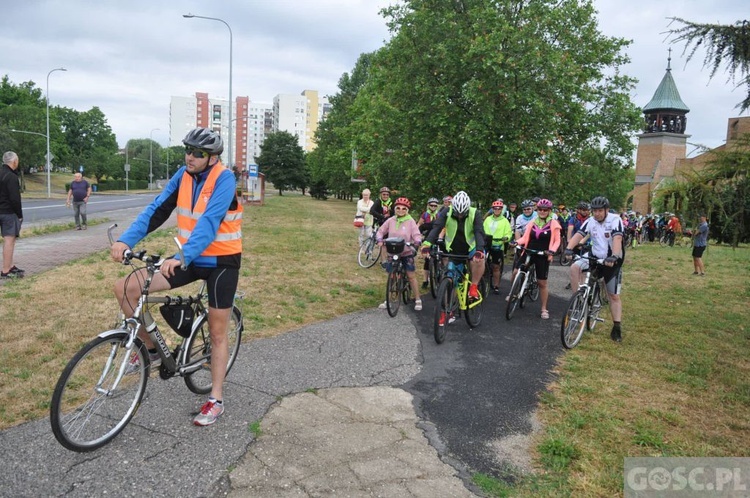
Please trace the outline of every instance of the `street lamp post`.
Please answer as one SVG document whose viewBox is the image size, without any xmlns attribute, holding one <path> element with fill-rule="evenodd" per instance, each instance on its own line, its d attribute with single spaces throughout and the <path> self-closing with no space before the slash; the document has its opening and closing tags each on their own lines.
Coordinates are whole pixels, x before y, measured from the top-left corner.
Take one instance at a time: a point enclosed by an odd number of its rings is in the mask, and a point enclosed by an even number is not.
<svg viewBox="0 0 750 498">
<path fill-rule="evenodd" d="M 232 108 L 234 104 L 232 100 L 232 55 L 233 51 L 232 46 L 232 30 L 229 24 L 224 20 L 217 18 L 194 15 L 190 13 L 182 15 L 185 18 L 197 18 L 217 21 L 223 23 L 229 30 L 230 37 L 229 64 L 229 104 L 228 141 L 228 166 L 231 168 L 233 161 L 232 150 L 233 152 L 232 135 Z"/>
<path fill-rule="evenodd" d="M 56 68 L 48 72 L 46 80 L 46 150 L 46 162 L 47 184 L 47 194 L 48 198 L 51 198 L 51 173 L 50 140 L 49 110 L 49 78 L 52 73 L 56 71 L 67 71 L 65 68 L 62 67 Z"/>
<path fill-rule="evenodd" d="M 149 134 L 150 156 L 149 165 L 150 163 L 149 170 L 149 190 L 152 190 L 153 178 L 153 149 L 152 145 L 153 145 L 152 135 L 153 131 L 157 131 L 161 129 L 156 128 L 151 130 Z"/>
</svg>

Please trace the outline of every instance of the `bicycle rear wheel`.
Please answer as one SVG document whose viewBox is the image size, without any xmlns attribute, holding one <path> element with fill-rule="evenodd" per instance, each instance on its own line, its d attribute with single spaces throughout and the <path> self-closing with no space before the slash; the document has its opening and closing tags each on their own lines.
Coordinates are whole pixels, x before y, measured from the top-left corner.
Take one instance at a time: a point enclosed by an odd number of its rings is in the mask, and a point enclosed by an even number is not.
<svg viewBox="0 0 750 498">
<path fill-rule="evenodd" d="M 191 391 L 197 394 L 208 394 L 212 388 L 211 363 L 212 348 L 210 339 L 207 313 L 194 332 L 188 340 L 187 364 L 195 363 L 200 368 L 184 377 L 186 385 Z M 240 347 L 244 327 L 241 312 L 237 306 L 233 306 L 227 326 L 228 349 L 229 355 L 226 371 L 227 376 L 235 361 Z"/>
<path fill-rule="evenodd" d="M 389 316 L 395 317 L 398 313 L 402 297 L 401 295 L 403 290 L 403 275 L 395 262 L 394 267 L 388 277 L 386 287 L 386 306 Z"/>
<path fill-rule="evenodd" d="M 136 413 L 145 391 L 148 377 L 148 354 L 145 346 L 137 338 L 130 350 L 125 348 L 129 335 L 125 330 L 97 337 L 84 346 L 70 361 L 63 371 L 55 387 L 50 408 L 50 420 L 53 433 L 60 444 L 71 451 L 86 452 L 94 450 L 108 443 L 122 431 Z"/>
<path fill-rule="evenodd" d="M 485 277 L 482 277 L 478 286 L 479 291 L 482 293 L 482 300 L 478 304 L 474 303 L 468 303 L 465 315 L 467 323 L 471 328 L 475 328 L 479 326 L 482 320 L 483 312 L 484 300 L 488 294 L 486 290 L 489 286 L 485 281 Z M 474 304 L 474 306 L 470 305 Z"/>
<path fill-rule="evenodd" d="M 358 264 L 364 268 L 369 268 L 376 264 L 381 255 L 381 247 L 376 244 L 374 239 L 372 237 L 365 240 L 361 245 L 358 254 Z"/>
<path fill-rule="evenodd" d="M 577 345 L 583 334 L 586 326 L 587 306 L 585 295 L 585 290 L 581 289 L 572 296 L 570 300 L 569 305 L 561 323 L 561 338 L 563 346 L 568 349 L 571 349 Z"/>
<path fill-rule="evenodd" d="M 510 320 L 513 314 L 519 305 L 520 305 L 522 296 L 520 294 L 523 283 L 524 275 L 520 270 L 516 276 L 513 282 L 506 307 L 506 320 Z"/>
<path fill-rule="evenodd" d="M 453 287 L 453 282 L 449 277 L 441 281 L 437 292 L 438 296 L 436 300 L 434 311 L 434 317 L 433 330 L 436 343 L 440 344 L 444 342 L 446 335 L 446 329 L 449 324 L 452 311 L 454 307 L 455 293 Z"/>
</svg>

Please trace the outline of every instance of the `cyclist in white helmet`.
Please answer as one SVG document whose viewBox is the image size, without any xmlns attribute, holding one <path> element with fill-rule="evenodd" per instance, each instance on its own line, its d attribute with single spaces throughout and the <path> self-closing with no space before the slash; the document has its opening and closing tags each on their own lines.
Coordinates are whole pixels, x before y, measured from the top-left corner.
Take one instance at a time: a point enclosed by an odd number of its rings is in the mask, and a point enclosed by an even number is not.
<svg viewBox="0 0 750 498">
<path fill-rule="evenodd" d="M 445 246 L 447 252 L 459 255 L 468 255 L 470 259 L 471 283 L 469 290 L 469 298 L 475 300 L 480 298 L 478 284 L 484 272 L 484 259 L 485 255 L 483 250 L 484 238 L 483 222 L 481 214 L 478 214 L 476 208 L 471 207 L 471 200 L 465 191 L 460 191 L 453 197 L 451 207 L 445 212 L 440 214 L 434 223 L 433 228 L 428 235 L 423 245 L 423 252 L 428 252 L 431 245 L 435 244 L 441 231 L 445 228 Z"/>
</svg>

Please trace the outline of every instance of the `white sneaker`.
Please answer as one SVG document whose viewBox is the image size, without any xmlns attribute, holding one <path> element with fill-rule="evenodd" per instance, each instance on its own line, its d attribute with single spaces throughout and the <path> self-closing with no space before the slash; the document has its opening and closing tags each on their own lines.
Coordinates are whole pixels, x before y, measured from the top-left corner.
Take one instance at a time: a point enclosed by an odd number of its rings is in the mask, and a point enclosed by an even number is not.
<svg viewBox="0 0 750 498">
<path fill-rule="evenodd" d="M 387 302 L 385 302 L 381 303 L 378 307 L 378 309 L 386 309 L 387 307 Z"/>
<path fill-rule="evenodd" d="M 421 311 L 422 309 L 422 301 L 420 300 L 416 300 L 414 310 L 417 311 Z"/>
</svg>

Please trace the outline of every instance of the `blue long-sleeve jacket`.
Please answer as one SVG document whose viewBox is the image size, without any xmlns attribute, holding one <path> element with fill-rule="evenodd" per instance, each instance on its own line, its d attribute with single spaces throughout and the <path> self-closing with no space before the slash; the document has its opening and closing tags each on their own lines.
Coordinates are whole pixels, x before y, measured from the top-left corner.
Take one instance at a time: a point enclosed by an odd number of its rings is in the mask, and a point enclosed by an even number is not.
<svg viewBox="0 0 750 498">
<path fill-rule="evenodd" d="M 229 256 L 199 256 L 214 241 L 220 224 L 226 213 L 236 202 L 236 183 L 233 173 L 227 169 L 219 176 L 204 213 L 197 222 L 195 228 L 183 248 L 186 264 L 194 264 L 201 267 L 215 267 L 220 264 L 239 267 L 239 255 Z M 148 234 L 160 227 L 171 215 L 177 205 L 177 199 L 181 180 L 185 170 L 184 165 L 174 175 L 161 193 L 137 218 L 133 223 L 117 240 L 132 248 Z M 193 201 L 194 206 L 211 168 L 207 169 L 196 176 L 194 184 Z"/>
</svg>

